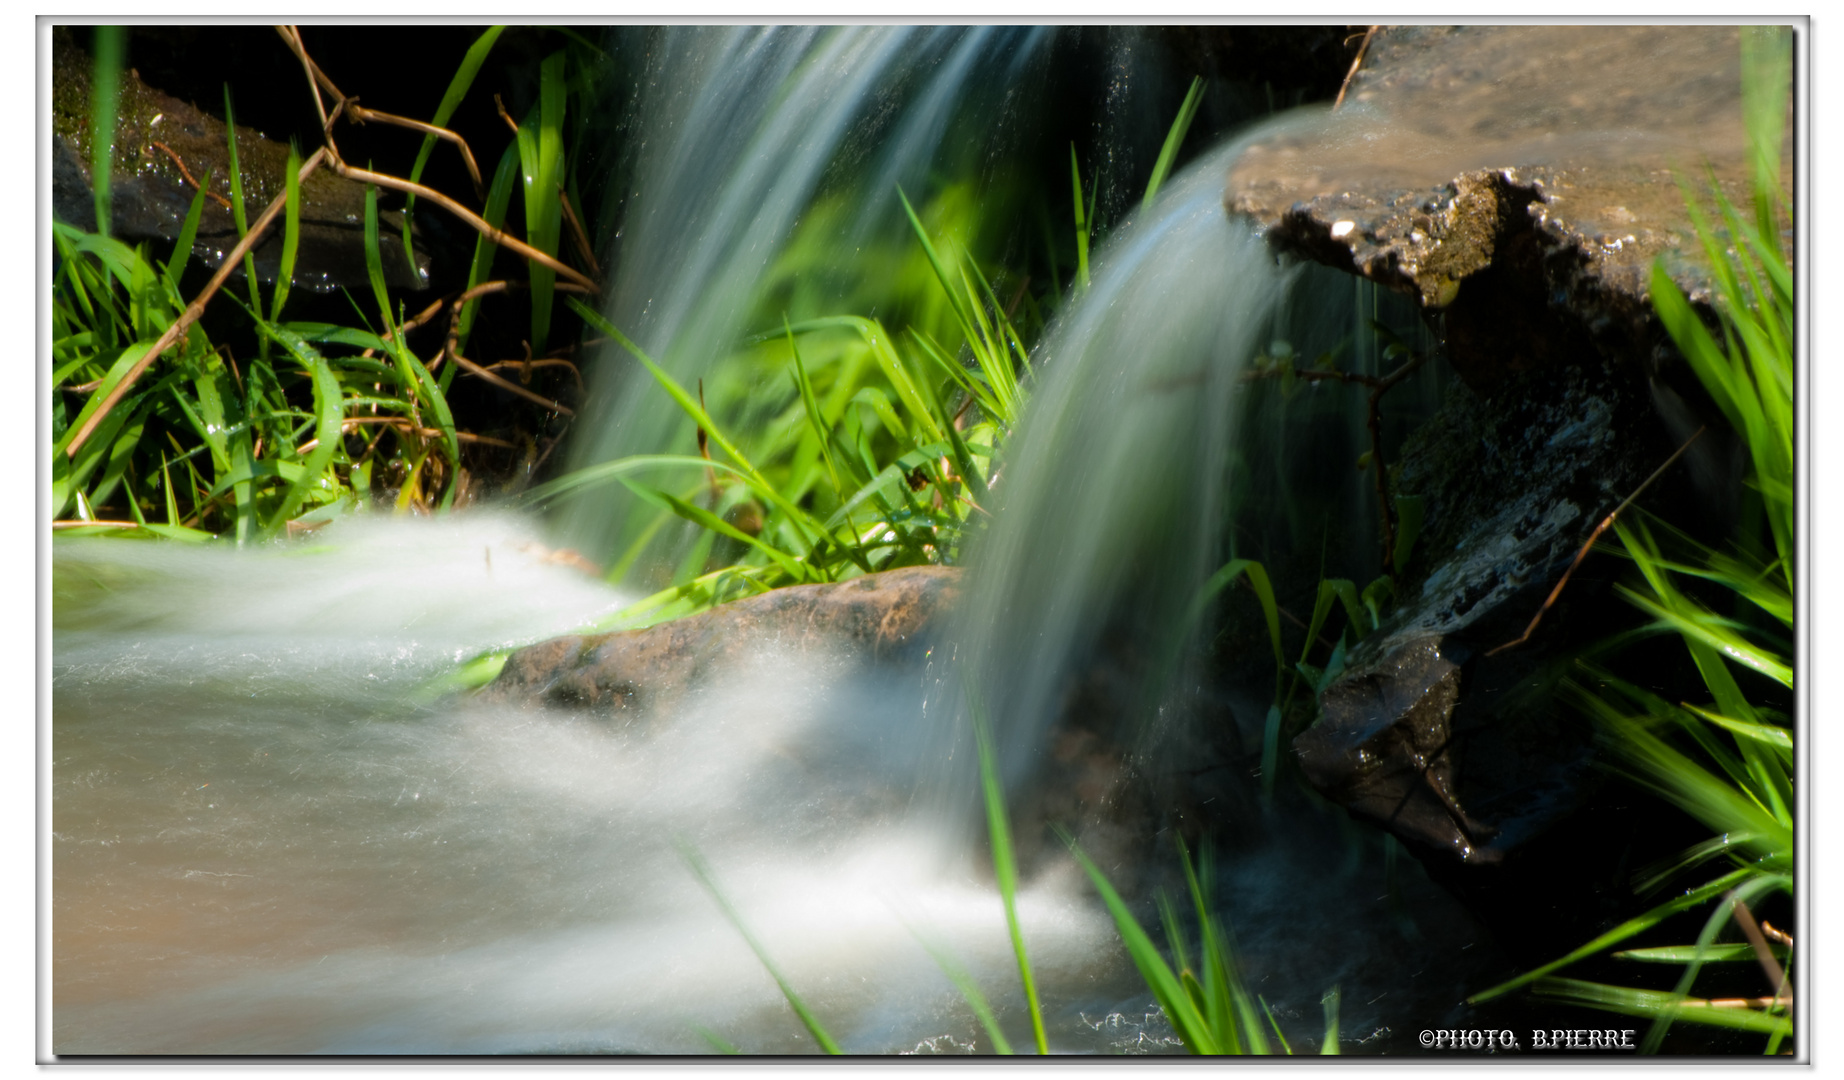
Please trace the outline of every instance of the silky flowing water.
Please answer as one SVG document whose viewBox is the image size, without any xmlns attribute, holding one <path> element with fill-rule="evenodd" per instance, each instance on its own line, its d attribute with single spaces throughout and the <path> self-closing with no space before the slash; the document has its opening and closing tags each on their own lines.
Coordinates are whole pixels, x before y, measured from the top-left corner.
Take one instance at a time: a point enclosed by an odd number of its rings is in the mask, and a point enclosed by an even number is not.
<svg viewBox="0 0 1844 1080">
<path fill-rule="evenodd" d="M 607 504 L 553 533 L 536 519 L 475 510 L 431 523 L 360 514 L 295 543 L 261 548 L 60 540 L 53 552 L 52 902 L 53 1046 L 58 1053 L 702 1053 L 709 1033 L 752 1053 L 811 1050 L 775 984 L 687 867 L 695 849 L 787 977 L 850 1052 L 954 1052 L 991 1045 L 923 943 L 949 953 L 983 987 L 1016 1045 L 1030 1042 L 1000 903 L 968 824 L 977 814 L 960 705 L 970 684 L 997 718 L 1008 780 L 1026 782 L 1069 678 L 1093 660 L 1101 626 L 1124 618 L 1176 658 L 1137 687 L 1134 740 L 1148 754 L 1184 724 L 1197 681 L 1185 662 L 1187 604 L 1222 556 L 1244 364 L 1274 337 L 1340 333 L 1301 323 L 1328 306 L 1353 318 L 1349 280 L 1278 266 L 1262 241 L 1222 212 L 1221 187 L 1237 146 L 1205 154 L 1098 254 L 1094 285 L 1051 330 L 1035 361 L 1034 399 L 994 486 L 996 525 L 974 551 L 961 627 L 929 671 L 879 679 L 812 657 L 790 665 L 768 651 L 645 729 L 616 729 L 587 715 L 480 706 L 441 690 L 440 679 L 477 654 L 570 631 L 637 598 L 572 570 L 547 547 L 589 529 L 620 530 Z M 646 211 L 631 227 L 612 311 L 660 340 L 662 357 L 694 357 L 741 333 L 739 289 L 775 252 L 867 96 L 892 77 L 911 89 L 871 172 L 883 186 L 925 167 L 966 80 L 1025 78 L 1039 41 L 1027 33 L 687 31 L 668 40 L 658 70 L 685 68 L 649 112 L 665 145 L 644 149 L 639 175 L 695 177 L 702 203 Z M 1324 992 L 1339 987 L 1346 1052 L 1408 1050 L 1420 1028 L 1453 1022 L 1465 991 L 1504 965 L 1480 930 L 1404 856 L 1329 813 L 1281 800 L 1226 843 L 1216 887 L 1247 971 L 1297 1048 L 1316 1049 Z M 1034 863 L 1018 906 L 1057 1052 L 1140 1052 L 1178 1049 L 1098 901 L 1067 858 Z M 615 380 L 585 461 L 657 446 L 640 390 Z M 739 109 L 756 134 L 714 159 L 708 124 Z M 752 98 L 759 77 L 779 89 L 772 103 Z"/>
</svg>

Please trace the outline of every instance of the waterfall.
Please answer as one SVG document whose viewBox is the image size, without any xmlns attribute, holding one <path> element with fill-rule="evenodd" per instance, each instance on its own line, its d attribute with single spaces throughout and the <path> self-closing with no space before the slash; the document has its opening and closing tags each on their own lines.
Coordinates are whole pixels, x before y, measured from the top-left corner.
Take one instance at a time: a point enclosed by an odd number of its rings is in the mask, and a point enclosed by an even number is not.
<svg viewBox="0 0 1844 1080">
<path fill-rule="evenodd" d="M 1156 635 L 1177 622 L 1221 556 L 1226 480 L 1239 379 L 1248 361 L 1266 344 L 1294 271 L 1278 267 L 1264 240 L 1223 213 L 1221 180 L 1239 148 L 1233 144 L 1205 156 L 1177 178 L 1142 220 L 1126 223 L 1100 260 L 1090 291 L 1078 298 L 1034 356 L 1035 387 L 1027 416 L 1014 436 L 995 484 L 995 523 L 970 558 L 972 578 L 960 617 L 959 656 L 1000 733 L 1000 752 L 1016 763 L 1031 755 L 1112 620 L 1126 618 L 1134 635 Z"/>
<path fill-rule="evenodd" d="M 749 324 L 764 280 L 796 225 L 824 186 L 852 182 L 850 160 L 862 156 L 854 219 L 830 240 L 842 253 L 857 250 L 871 231 L 905 227 L 895 190 L 921 188 L 958 115 L 978 101 L 980 120 L 969 144 L 978 147 L 1016 103 L 1007 99 L 1037 76 L 1050 28 L 861 26 L 837 28 L 669 28 L 651 40 L 633 138 L 642 155 L 614 251 L 607 316 L 688 388 L 707 376 L 745 334 L 766 328 Z M 689 451 L 693 429 L 678 411 L 663 407 L 649 378 L 612 347 L 603 355 L 571 459 L 576 468 L 636 454 Z M 576 543 L 592 550 L 618 548 L 637 531 L 632 498 L 624 489 L 602 489 L 570 505 L 563 528 Z M 888 136 L 872 141 L 865 132 L 888 126 Z"/>
</svg>

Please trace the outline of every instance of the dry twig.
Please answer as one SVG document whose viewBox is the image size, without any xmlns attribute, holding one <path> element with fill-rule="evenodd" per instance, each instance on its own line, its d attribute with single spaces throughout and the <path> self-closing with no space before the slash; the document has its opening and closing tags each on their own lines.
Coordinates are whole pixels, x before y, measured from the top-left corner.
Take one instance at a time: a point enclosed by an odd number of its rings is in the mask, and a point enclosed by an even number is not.
<svg viewBox="0 0 1844 1080">
<path fill-rule="evenodd" d="M 1487 652 L 1486 656 L 1493 656 L 1527 642 L 1548 610 L 1552 607 L 1574 572 L 1584 560 L 1598 539 L 1614 522 L 1618 515 L 1629 506 L 1674 463 L 1680 458 L 1706 429 L 1701 426 L 1630 495 L 1598 524 L 1521 636 Z"/>
<path fill-rule="evenodd" d="M 1335 112 L 1341 105 L 1350 84 L 1361 65 L 1368 47 L 1380 27 L 1376 25 L 1372 25 L 1367 28 L 1332 108 Z"/>
</svg>

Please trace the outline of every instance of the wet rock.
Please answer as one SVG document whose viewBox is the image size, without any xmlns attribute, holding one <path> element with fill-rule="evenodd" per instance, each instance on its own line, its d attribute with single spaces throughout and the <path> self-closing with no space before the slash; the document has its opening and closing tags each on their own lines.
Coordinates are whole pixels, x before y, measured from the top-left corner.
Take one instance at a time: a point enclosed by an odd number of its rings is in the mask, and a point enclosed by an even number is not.
<svg viewBox="0 0 1844 1080">
<path fill-rule="evenodd" d="M 194 240 L 193 256 L 206 266 L 217 267 L 240 238 L 232 212 L 227 127 L 219 118 L 146 85 L 131 68 L 120 73 L 117 128 L 111 167 L 111 233 L 127 241 L 177 240 L 200 182 L 210 185 Z M 365 188 L 322 167 L 302 185 L 301 235 L 293 278 L 295 286 L 322 292 L 369 282 L 363 241 Z M 53 208 L 56 219 L 91 231 L 96 225 L 91 167 L 91 58 L 62 31 L 53 39 Z M 236 129 L 239 176 L 249 222 L 285 191 L 288 147 L 240 124 Z M 420 289 L 426 286 L 428 259 L 418 251 L 413 265 L 403 252 L 400 214 L 381 210 L 379 245 L 386 282 L 395 288 Z M 283 234 L 279 221 L 253 252 L 259 279 L 272 282 L 279 275 Z"/>
<path fill-rule="evenodd" d="M 1348 675 L 1321 695 L 1323 718 L 1294 743 L 1310 783 L 1357 814 L 1379 821 L 1395 832 L 1447 840 L 1461 859 L 1493 858 L 1496 854 L 1482 844 L 1496 832 L 1468 817 L 1454 796 L 1449 718 L 1459 695 L 1459 666 L 1443 652 L 1439 638 L 1422 638 L 1401 642 L 1366 668 Z"/>
<path fill-rule="evenodd" d="M 1561 362 L 1589 341 L 1606 356 L 1645 360 L 1662 338 L 1651 312 L 1646 281 L 1657 257 L 1696 301 L 1707 302 L 1709 275 L 1672 172 L 1701 176 L 1704 167 L 1739 205 L 1746 190 L 1745 136 L 1740 109 L 1738 28 L 1717 26 L 1529 27 L 1389 27 L 1378 32 L 1340 112 L 1308 116 L 1250 147 L 1229 177 L 1226 205 L 1266 227 L 1276 247 L 1360 274 L 1418 298 L 1428 312 L 1444 312 L 1450 360 L 1471 387 L 1489 394 L 1520 372 Z"/>
<path fill-rule="evenodd" d="M 925 657 L 960 588 L 957 568 L 927 566 L 880 572 L 838 583 L 795 586 L 717 606 L 706 612 L 643 629 L 586 637 L 562 637 L 521 650 L 511 657 L 497 679 L 480 693 L 484 701 L 588 709 L 621 720 L 644 722 L 665 711 L 689 692 L 765 649 L 785 654 L 825 651 L 876 664 L 916 663 Z"/>
<path fill-rule="evenodd" d="M 1520 375 L 1492 398 L 1458 386 L 1445 407 L 1406 444 L 1394 488 L 1424 501 L 1424 524 L 1415 559 L 1406 567 L 1392 618 L 1352 650 L 1344 677 L 1321 696 L 1323 718 L 1293 744 L 1306 775 L 1322 793 L 1393 832 L 1419 851 L 1474 863 L 1492 863 L 1572 812 L 1597 784 L 1589 727 L 1547 694 L 1581 646 L 1632 620 L 1630 610 L 1604 595 L 1606 578 L 1621 568 L 1603 557 L 1582 566 L 1529 643 L 1491 655 L 1522 634 L 1592 530 L 1675 449 L 1644 394 L 1610 365 L 1598 363 Z"/>
</svg>

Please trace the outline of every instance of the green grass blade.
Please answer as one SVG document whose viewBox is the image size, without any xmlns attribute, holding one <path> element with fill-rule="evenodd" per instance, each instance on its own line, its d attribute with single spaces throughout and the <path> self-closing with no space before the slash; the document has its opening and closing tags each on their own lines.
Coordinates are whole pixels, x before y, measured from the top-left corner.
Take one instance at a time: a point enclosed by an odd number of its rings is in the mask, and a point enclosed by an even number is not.
<svg viewBox="0 0 1844 1080">
<path fill-rule="evenodd" d="M 1157 159 L 1142 202 L 1142 209 L 1150 208 L 1158 192 L 1170 171 L 1200 104 L 1205 83 L 1203 77 L 1194 77 L 1180 109 L 1168 133 Z"/>
<path fill-rule="evenodd" d="M 924 227 L 904 192 L 899 186 L 898 194 L 907 216 L 940 285 L 950 304 L 964 335 L 969 342 L 977 340 L 972 316 L 968 308 L 967 299 L 955 285 Z"/>
<path fill-rule="evenodd" d="M 301 476 L 290 485 L 265 530 L 272 534 L 282 529 L 300 508 L 312 486 L 321 481 L 340 447 L 344 408 L 340 387 L 330 368 L 312 347 L 287 331 L 266 322 L 258 322 L 259 328 L 287 349 L 308 371 L 313 387 L 317 442 L 304 463 Z"/>
<path fill-rule="evenodd" d="M 285 177 L 285 200 L 283 246 L 280 265 L 275 287 L 270 317 L 271 322 L 279 321 L 282 309 L 291 287 L 299 246 L 301 194 L 298 175 L 301 163 L 297 146 L 290 142 Z M 409 251 L 409 243 L 406 236 L 405 247 Z"/>
<path fill-rule="evenodd" d="M 441 432 L 453 473 L 460 468 L 459 440 L 452 414 L 440 385 L 418 358 L 410 352 L 393 316 L 381 263 L 376 187 L 367 187 L 364 227 L 365 254 L 368 274 L 380 312 L 383 326 L 392 333 L 389 340 L 383 342 L 395 360 L 407 395 L 411 396 L 429 410 L 431 420 Z M 451 506 L 458 487 L 452 477 L 445 486 L 440 506 L 444 511 Z"/>
<path fill-rule="evenodd" d="M 1130 956 L 1187 1048 L 1193 1054 L 1212 1055 L 1222 1052 L 1211 1035 L 1205 1019 L 1192 1002 L 1181 982 L 1103 873 L 1066 833 L 1060 833 L 1113 917 Z"/>
<path fill-rule="evenodd" d="M 515 141 L 506 147 L 491 183 L 482 218 L 495 229 L 503 227 L 512 193 L 520 175 L 520 159 L 518 145 Z M 481 234 L 477 240 L 468 282 L 469 290 L 487 281 L 498 246 Z M 477 297 L 464 303 L 458 324 L 456 350 L 464 355 L 471 329 L 481 301 Z"/>
<path fill-rule="evenodd" d="M 1335 1056 L 1341 1053 L 1339 1046 L 1339 1014 L 1341 995 L 1338 987 L 1334 986 L 1322 999 L 1326 1025 L 1322 1047 L 1322 1055 Z"/>
<path fill-rule="evenodd" d="M 1791 1034 L 1791 1017 L 1747 1009 L 1700 1006 L 1685 1008 L 1681 998 L 1669 992 L 1607 985 L 1556 977 L 1542 980 L 1533 990 L 1541 996 L 1628 1015 L 1656 1019 L 1668 1015 L 1702 1024 L 1765 1034 Z"/>
<path fill-rule="evenodd" d="M 643 365 L 655 380 L 737 465 L 752 483 L 752 487 L 768 498 L 785 513 L 805 543 L 813 544 L 827 532 L 806 512 L 782 495 L 777 487 L 769 482 L 711 418 L 701 404 L 642 350 L 595 310 L 567 293 L 564 300 L 587 324 L 606 334 Z"/>
<path fill-rule="evenodd" d="M 1014 1052 L 999 1025 L 987 999 L 971 977 L 948 952 L 921 936 L 914 928 L 910 927 L 910 932 L 934 960 L 943 973 L 962 995 L 981 1023 L 993 1045 L 994 1053 L 1010 1057 Z"/>
<path fill-rule="evenodd" d="M 923 378 L 917 385 L 930 415 L 937 421 L 936 426 L 945 433 L 962 480 L 976 501 L 984 501 L 987 491 L 983 476 L 975 465 L 972 453 L 962 434 L 955 424 L 952 416 L 941 402 L 931 381 Z"/>
<path fill-rule="evenodd" d="M 120 26 L 109 25 L 95 27 L 93 41 L 93 68 L 91 86 L 91 128 L 92 135 L 91 172 L 97 233 L 107 237 L 111 231 L 111 177 L 119 96 L 119 81 L 125 49 L 126 29 Z"/>
<path fill-rule="evenodd" d="M 741 1054 L 740 1050 L 710 1029 L 700 1025 L 694 1025 L 693 1030 L 717 1053 L 729 1056 L 736 1056 Z"/>
<path fill-rule="evenodd" d="M 762 552 L 797 581 L 815 580 L 815 570 L 794 556 L 785 553 L 756 537 L 744 532 L 713 514 L 661 490 L 629 484 L 638 492 L 663 502 L 681 517 L 710 531 L 730 538 Z"/>
<path fill-rule="evenodd" d="M 838 467 L 831 452 L 831 429 L 824 421 L 819 404 L 814 394 L 793 331 L 784 316 L 784 326 L 788 343 L 793 359 L 796 386 L 812 432 L 818 444 L 818 449 L 833 485 L 841 500 L 845 498 Z"/>
<path fill-rule="evenodd" d="M 518 142 L 523 168 L 527 243 L 546 255 L 557 256 L 562 220 L 560 185 L 563 175 L 562 133 L 567 96 L 565 78 L 566 52 L 559 49 L 544 60 L 540 70 L 540 102 L 519 130 Z M 532 311 L 532 346 L 534 355 L 541 355 L 546 347 L 554 297 L 555 269 L 533 262 L 528 270 Z"/>
<path fill-rule="evenodd" d="M 1790 766 L 1793 747 L 1791 733 L 1785 728 L 1762 723 L 1739 720 L 1686 703 L 1683 707 L 1706 720 L 1738 736 L 1784 752 L 1786 760 Z"/>
<path fill-rule="evenodd" d="M 710 868 L 701 855 L 687 843 L 682 841 L 678 844 L 681 855 L 701 884 L 717 904 L 726 918 L 742 937 L 777 984 L 790 1006 L 819 1046 L 829 1055 L 839 1055 L 843 1052 L 787 981 L 766 951 L 750 931 L 739 913 L 718 885 Z"/>
<path fill-rule="evenodd" d="M 228 163 L 227 178 L 231 194 L 231 208 L 240 239 L 248 234 L 247 214 L 238 155 L 235 124 L 230 87 L 227 82 L 224 86 L 224 109 Z M 261 310 L 260 288 L 255 269 L 253 250 L 244 254 L 244 270 L 250 293 L 250 306 L 256 310 Z"/>
<path fill-rule="evenodd" d="M 1723 623 L 1713 618 L 1697 618 L 1682 611 L 1661 606 L 1623 586 L 1615 586 L 1629 601 L 1677 630 L 1689 641 L 1702 643 L 1715 652 L 1771 678 L 1790 688 L 1793 684 L 1793 671 L 1789 665 L 1756 646 L 1744 636 L 1727 630 Z M 1725 710 L 1733 707 L 1725 703 Z"/>
<path fill-rule="evenodd" d="M 1695 961 L 1710 963 L 1737 962 L 1757 962 L 1758 958 L 1752 946 L 1745 943 L 1713 944 L 1701 950 L 1694 946 L 1671 946 L 1626 950 L 1611 954 L 1616 959 L 1655 963 L 1687 963 Z"/>
<path fill-rule="evenodd" d="M 428 121 L 433 127 L 445 127 L 468 92 L 479 70 L 505 26 L 495 25 L 488 28 L 469 48 L 451 81 L 435 113 Z M 408 178 L 413 183 L 418 182 L 439 138 L 436 134 L 426 134 Z M 411 251 L 410 216 L 416 196 L 412 192 L 405 199 L 403 246 L 406 251 Z"/>
<path fill-rule="evenodd" d="M 1717 896 L 1756 873 L 1752 868 L 1743 868 L 1731 872 L 1655 907 L 1604 933 L 1587 944 L 1554 961 L 1467 998 L 1467 1004 L 1476 1005 L 1504 995 L 1648 929 L 1669 917 L 1697 906 Z"/>
<path fill-rule="evenodd" d="M 977 741 L 982 791 L 987 818 L 996 880 L 1004 907 L 1008 929 L 1032 1021 L 1034 1041 L 1040 1055 L 1048 1055 L 1047 1038 L 1043 1024 L 1041 1007 L 1016 911 L 1017 871 L 991 733 L 973 690 L 968 688 L 968 701 Z"/>
<path fill-rule="evenodd" d="M 211 174 L 207 172 L 194 196 L 164 273 L 168 288 L 177 297 L 182 277 L 189 261 L 200 220 L 206 192 L 211 182 Z"/>
<path fill-rule="evenodd" d="M 1293 1051 L 1264 996 L 1258 995 L 1257 999 L 1262 1009 L 1264 1015 L 1284 1055 L 1292 1056 Z"/>
</svg>

